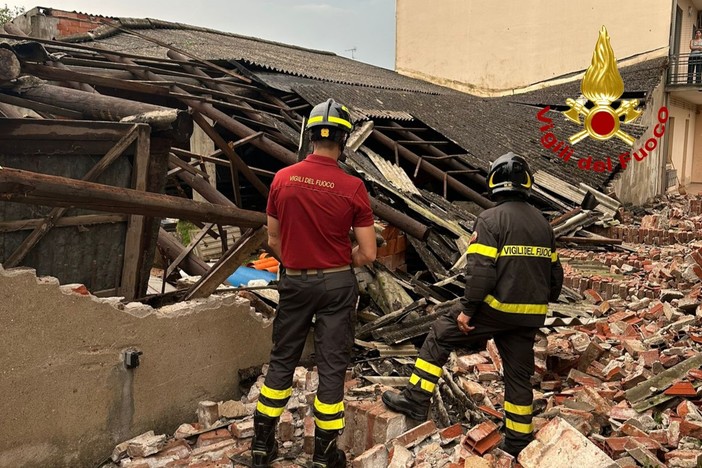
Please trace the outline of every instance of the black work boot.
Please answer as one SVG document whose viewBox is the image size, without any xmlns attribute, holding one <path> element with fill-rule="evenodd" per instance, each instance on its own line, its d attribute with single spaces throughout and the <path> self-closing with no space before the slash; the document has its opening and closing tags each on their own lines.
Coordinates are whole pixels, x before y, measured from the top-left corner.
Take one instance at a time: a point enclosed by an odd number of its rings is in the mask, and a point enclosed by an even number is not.
<svg viewBox="0 0 702 468">
<path fill-rule="evenodd" d="M 428 416 L 429 404 L 420 404 L 408 398 L 405 391 L 398 393 L 389 391 L 385 391 L 382 396 L 382 400 L 386 406 L 392 410 L 403 414 L 415 420 L 422 421 L 426 420 Z"/>
<path fill-rule="evenodd" d="M 254 416 L 254 435 L 251 447 L 252 451 L 252 464 L 253 468 L 268 468 L 270 464 L 277 456 L 278 448 L 275 435 L 278 418 L 272 418 L 260 413 L 257 411 Z"/>
<path fill-rule="evenodd" d="M 514 457 L 515 461 L 517 459 L 519 455 L 523 448 L 516 448 L 515 446 L 508 444 L 506 440 L 504 438 L 503 440 L 498 446 L 498 448 L 505 452 Z"/>
<path fill-rule="evenodd" d="M 336 439 L 339 432 L 335 430 L 330 431 L 315 427 L 315 442 L 312 468 L 344 468 L 346 465 L 346 457 L 344 452 L 336 447 Z"/>
</svg>

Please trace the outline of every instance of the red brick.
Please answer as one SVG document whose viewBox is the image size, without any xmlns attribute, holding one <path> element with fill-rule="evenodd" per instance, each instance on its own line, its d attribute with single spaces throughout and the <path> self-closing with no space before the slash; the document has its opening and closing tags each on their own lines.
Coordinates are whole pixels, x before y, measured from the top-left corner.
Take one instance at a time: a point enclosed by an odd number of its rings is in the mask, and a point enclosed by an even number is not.
<svg viewBox="0 0 702 468">
<path fill-rule="evenodd" d="M 668 387 L 664 392 L 665 395 L 673 396 L 690 397 L 697 397 L 697 391 L 690 382 L 678 382 Z"/>
<path fill-rule="evenodd" d="M 313 417 L 309 416 L 306 416 L 303 421 L 304 431 L 304 437 L 303 448 L 304 452 L 311 455 L 314 451 L 314 443 L 315 423 Z"/>
<path fill-rule="evenodd" d="M 681 435 L 686 436 L 693 437 L 697 439 L 702 439 L 702 423 L 694 421 L 684 420 L 680 424 L 680 431 Z"/>
<path fill-rule="evenodd" d="M 283 412 L 280 418 L 278 426 L 278 437 L 282 442 L 291 441 L 294 439 L 294 423 L 292 414 L 287 410 Z"/>
<path fill-rule="evenodd" d="M 198 436 L 197 441 L 194 447 L 198 448 L 210 445 L 227 440 L 232 439 L 231 433 L 226 429 L 217 429 L 219 430 L 210 431 L 202 434 Z"/>
<path fill-rule="evenodd" d="M 536 440 L 527 446 L 521 453 L 518 460 L 521 465 L 526 468 L 573 467 L 577 466 L 588 467 L 596 467 L 613 466 L 614 462 L 594 444 L 561 418 L 555 417 L 534 436 Z"/>
<path fill-rule="evenodd" d="M 388 464 L 388 452 L 384 444 L 379 444 L 366 451 L 362 454 L 355 458 L 352 464 L 352 468 L 387 468 Z"/>
<path fill-rule="evenodd" d="M 698 450 L 675 450 L 665 453 L 664 457 L 669 466 L 682 467 L 697 467 L 702 466 L 702 451 Z"/>
<path fill-rule="evenodd" d="M 463 436 L 463 429 L 462 424 L 458 423 L 444 429 L 440 431 L 440 435 L 443 446 L 444 445 L 457 439 Z"/>
<path fill-rule="evenodd" d="M 491 421 L 487 420 L 470 429 L 467 433 L 462 443 L 464 445 L 480 455 L 482 455 L 491 450 L 499 444 L 501 437 L 499 434 L 497 426 Z"/>
<path fill-rule="evenodd" d="M 413 428 L 398 436 L 395 440 L 399 444 L 408 448 L 412 447 L 419 443 L 437 431 L 437 427 L 433 421 L 429 420 Z"/>
<path fill-rule="evenodd" d="M 232 423 L 229 427 L 230 433 L 235 437 L 240 439 L 245 438 L 253 437 L 254 426 L 253 425 L 253 419 L 246 420 Z"/>
</svg>

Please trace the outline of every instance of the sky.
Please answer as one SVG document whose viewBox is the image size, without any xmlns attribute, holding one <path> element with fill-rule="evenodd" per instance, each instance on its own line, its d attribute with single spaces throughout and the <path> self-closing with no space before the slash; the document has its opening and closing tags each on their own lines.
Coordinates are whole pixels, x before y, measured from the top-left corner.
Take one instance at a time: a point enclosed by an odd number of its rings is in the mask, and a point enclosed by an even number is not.
<svg viewBox="0 0 702 468">
<path fill-rule="evenodd" d="M 395 0 L 210 0 L 206 1 L 148 0 L 102 0 L 98 2 L 85 0 L 45 0 L 41 1 L 5 0 L 9 7 L 22 7 L 26 10 L 39 6 L 115 17 L 147 17 L 183 23 L 316 49 L 330 51 L 342 56 L 394 70 L 395 42 Z"/>
</svg>

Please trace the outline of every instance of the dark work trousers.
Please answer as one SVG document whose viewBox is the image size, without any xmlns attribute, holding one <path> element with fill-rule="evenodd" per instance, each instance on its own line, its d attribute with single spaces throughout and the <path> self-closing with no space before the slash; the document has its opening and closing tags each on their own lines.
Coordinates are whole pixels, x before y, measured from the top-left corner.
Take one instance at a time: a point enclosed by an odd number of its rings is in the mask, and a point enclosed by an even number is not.
<svg viewBox="0 0 702 468">
<path fill-rule="evenodd" d="M 315 320 L 314 340 L 316 361 L 319 375 L 319 385 L 314 407 L 316 425 L 323 429 L 338 430 L 344 427 L 343 402 L 345 373 L 349 363 L 353 341 L 353 321 L 358 294 L 358 287 L 353 270 L 334 273 L 290 276 L 284 274 L 278 284 L 280 299 L 273 325 L 273 345 L 269 367 L 257 408 L 260 412 L 273 417 L 280 416 L 290 396 L 294 371 L 299 362 L 314 316 Z"/>
<path fill-rule="evenodd" d="M 490 337 L 494 339 L 503 362 L 505 389 L 505 422 L 506 444 L 510 449 L 522 450 L 532 439 L 532 409 L 533 395 L 530 379 L 534 372 L 534 358 L 533 349 L 537 328 L 507 325 L 491 316 L 490 310 L 480 310 L 471 318 L 470 325 L 476 328 L 464 335 L 458 328 L 456 320 L 459 313 L 448 314 L 436 320 L 420 351 L 415 370 L 415 376 L 411 381 L 411 386 L 405 389 L 405 396 L 419 405 L 428 406 L 434 386 L 437 382 L 440 369 L 446 362 L 451 352 L 457 348 L 476 346 L 486 342 Z"/>
<path fill-rule="evenodd" d="M 702 53 L 692 53 L 688 58 L 688 76 L 687 83 L 692 85 L 693 81 L 694 76 L 694 82 L 699 84 L 702 80 Z"/>
</svg>

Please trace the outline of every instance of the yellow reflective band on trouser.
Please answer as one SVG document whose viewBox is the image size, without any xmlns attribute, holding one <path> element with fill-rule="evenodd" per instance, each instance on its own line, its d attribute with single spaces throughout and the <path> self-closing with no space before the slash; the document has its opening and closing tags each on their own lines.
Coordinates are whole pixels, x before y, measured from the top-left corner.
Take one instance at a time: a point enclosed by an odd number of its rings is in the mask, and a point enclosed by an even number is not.
<svg viewBox="0 0 702 468">
<path fill-rule="evenodd" d="M 552 258 L 552 253 L 551 249 L 547 247 L 523 245 L 505 245 L 500 252 L 500 257 L 507 256 L 533 257 L 536 258 Z"/>
<path fill-rule="evenodd" d="M 421 378 L 415 374 L 412 374 L 410 378 L 409 383 L 412 385 L 420 384 L 421 389 L 429 393 L 433 393 L 435 389 L 435 384 L 425 379 Z"/>
<path fill-rule="evenodd" d="M 332 415 L 339 413 L 344 411 L 344 403 L 340 402 L 335 404 L 328 404 L 320 402 L 315 396 L 314 409 L 323 414 Z"/>
<path fill-rule="evenodd" d="M 491 307 L 502 312 L 522 314 L 540 314 L 545 315 L 548 310 L 548 304 L 534 304 L 512 303 L 503 303 L 498 300 L 492 295 L 485 296 L 484 302 Z"/>
<path fill-rule="evenodd" d="M 525 406 L 527 405 L 519 405 L 513 404 L 505 400 L 504 405 L 504 410 L 510 413 L 518 415 L 532 415 L 532 405 Z"/>
<path fill-rule="evenodd" d="M 558 254 L 557 252 L 553 252 L 551 255 L 551 262 L 554 263 L 558 261 Z"/>
<path fill-rule="evenodd" d="M 257 411 L 263 414 L 272 418 L 276 418 L 281 416 L 284 411 L 285 407 L 281 407 L 277 408 L 268 406 L 258 401 L 256 408 Z"/>
<path fill-rule="evenodd" d="M 533 424 L 527 424 L 515 422 L 508 418 L 505 418 L 505 424 L 507 428 L 516 432 L 527 434 L 531 434 L 533 431 Z"/>
<path fill-rule="evenodd" d="M 441 377 L 442 373 L 441 367 L 437 366 L 426 361 L 418 357 L 415 363 L 415 367 L 421 370 L 437 377 Z"/>
<path fill-rule="evenodd" d="M 494 259 L 496 259 L 498 256 L 497 248 L 482 244 L 477 243 L 473 243 L 469 245 L 467 250 L 467 254 L 477 254 L 485 256 Z"/>
<path fill-rule="evenodd" d="M 290 397 L 292 393 L 292 387 L 284 390 L 278 390 L 272 389 L 264 384 L 261 390 L 261 395 L 271 399 L 278 400 L 284 399 Z"/>
<path fill-rule="evenodd" d="M 350 129 L 353 128 L 352 124 L 348 121 L 344 119 L 337 117 L 333 116 L 329 116 L 327 119 L 328 122 L 335 123 L 342 125 Z M 324 116 L 314 116 L 309 119 L 307 123 L 308 127 L 311 124 L 324 121 Z"/>
<path fill-rule="evenodd" d="M 315 417 L 315 422 L 316 426 L 324 430 L 342 430 L 345 426 L 345 422 L 344 418 L 335 419 L 335 420 L 326 421 Z"/>
</svg>

